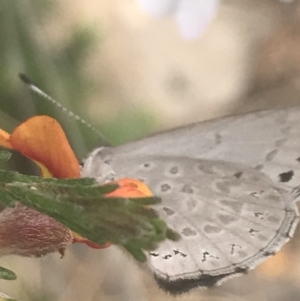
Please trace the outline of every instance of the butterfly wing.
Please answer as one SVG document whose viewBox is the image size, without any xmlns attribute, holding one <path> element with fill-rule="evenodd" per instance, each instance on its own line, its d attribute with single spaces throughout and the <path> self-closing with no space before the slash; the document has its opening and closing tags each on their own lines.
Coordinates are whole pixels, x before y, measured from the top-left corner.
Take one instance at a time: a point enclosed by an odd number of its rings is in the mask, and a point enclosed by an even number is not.
<svg viewBox="0 0 300 301">
<path fill-rule="evenodd" d="M 141 154 L 146 155 L 179 156 L 184 155 L 188 157 L 195 158 L 219 160 L 236 163 L 241 163 L 261 171 L 270 177 L 274 182 L 283 186 L 296 187 L 300 186 L 300 107 L 278 110 L 268 110 L 242 115 L 227 117 L 205 122 L 197 123 L 157 134 L 144 139 L 122 145 L 114 148 L 114 152 L 121 159 Z"/>
<path fill-rule="evenodd" d="M 295 197 L 291 192 L 292 188 L 299 186 L 300 126 L 298 122 L 300 115 L 299 107 L 291 109 L 266 111 L 239 116 L 235 116 L 187 126 L 162 133 L 134 142 L 108 149 L 97 149 L 87 159 L 83 169 L 83 175 L 96 177 L 101 181 L 124 177 L 131 177 L 143 180 L 162 201 L 157 210 L 170 226 L 180 233 L 183 238 L 178 242 L 165 241 L 156 250 L 148 255 L 148 265 L 161 286 L 172 293 L 180 293 L 198 286 L 210 286 L 221 282 L 225 279 L 242 273 L 252 268 L 279 249 L 292 236 L 298 220 L 296 207 L 293 201 Z"/>
</svg>

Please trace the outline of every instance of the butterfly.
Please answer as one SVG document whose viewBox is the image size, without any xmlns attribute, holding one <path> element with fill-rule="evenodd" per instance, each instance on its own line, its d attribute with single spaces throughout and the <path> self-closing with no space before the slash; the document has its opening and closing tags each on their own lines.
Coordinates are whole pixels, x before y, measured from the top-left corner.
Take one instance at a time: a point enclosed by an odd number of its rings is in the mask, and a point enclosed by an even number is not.
<svg viewBox="0 0 300 301">
<path fill-rule="evenodd" d="M 85 160 L 82 170 L 82 177 L 95 177 L 100 184 L 125 177 L 136 178 L 146 183 L 155 195 L 161 197 L 162 203 L 154 207 L 168 225 L 180 234 L 182 239 L 177 242 L 169 241 L 162 242 L 157 249 L 148 253 L 146 265 L 154 275 L 160 287 L 173 294 L 183 293 L 197 287 L 207 287 L 219 284 L 232 277 L 244 274 L 275 253 L 292 237 L 298 222 L 298 212 L 296 203 L 300 195 L 300 107 L 286 109 L 261 111 L 244 115 L 232 116 L 190 125 L 155 134 L 146 138 L 114 147 L 101 147 L 92 151 Z"/>
<path fill-rule="evenodd" d="M 99 147 L 92 151 L 84 161 L 81 177 L 93 177 L 100 184 L 123 178 L 135 178 L 145 182 L 156 196 L 161 197 L 162 201 L 155 209 L 171 228 L 181 234 L 181 241 L 163 241 L 156 250 L 148 253 L 147 267 L 153 274 L 161 288 L 173 294 L 183 293 L 198 287 L 208 287 L 220 284 L 229 278 L 245 274 L 279 250 L 293 235 L 298 223 L 298 211 L 296 203 L 300 198 L 300 106 L 291 108 L 259 111 L 242 115 L 231 116 L 193 124 L 155 134 L 146 138 L 115 147 Z M 19 74 L 22 81 L 35 93 L 52 103 L 96 133 L 101 137 L 101 133 L 77 115 L 70 111 L 41 90 L 24 74 Z"/>
</svg>

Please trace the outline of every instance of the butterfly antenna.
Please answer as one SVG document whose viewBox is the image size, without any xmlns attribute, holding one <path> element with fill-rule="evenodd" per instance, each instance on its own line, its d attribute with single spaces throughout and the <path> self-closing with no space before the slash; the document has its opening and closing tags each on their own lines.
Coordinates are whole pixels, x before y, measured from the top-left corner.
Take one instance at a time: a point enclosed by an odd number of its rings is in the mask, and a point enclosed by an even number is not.
<svg viewBox="0 0 300 301">
<path fill-rule="evenodd" d="M 60 109 L 66 114 L 74 119 L 79 122 L 87 128 L 92 131 L 104 142 L 108 145 L 109 145 L 109 143 L 103 134 L 96 129 L 96 128 L 79 116 L 68 109 L 60 103 L 47 94 L 39 88 L 31 81 L 29 77 L 24 74 L 20 73 L 19 75 L 20 79 L 24 82 L 31 91 L 42 97 L 46 100 L 53 104 Z"/>
</svg>

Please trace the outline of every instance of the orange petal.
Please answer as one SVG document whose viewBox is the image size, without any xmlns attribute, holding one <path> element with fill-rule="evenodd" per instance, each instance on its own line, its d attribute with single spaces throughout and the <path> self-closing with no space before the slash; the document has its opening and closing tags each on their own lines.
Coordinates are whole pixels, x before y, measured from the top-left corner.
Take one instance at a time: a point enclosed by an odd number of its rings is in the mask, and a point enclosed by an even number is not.
<svg viewBox="0 0 300 301">
<path fill-rule="evenodd" d="M 73 243 L 84 243 L 90 247 L 96 249 L 103 249 L 108 247 L 112 245 L 110 242 L 105 243 L 104 245 L 100 245 L 93 242 L 83 237 L 77 233 L 72 231 L 73 237 Z"/>
<path fill-rule="evenodd" d="M 9 143 L 10 134 L 9 134 L 1 129 L 0 130 L 0 146 L 10 149 L 13 149 L 13 147 L 10 142 Z"/>
<path fill-rule="evenodd" d="M 56 120 L 48 116 L 36 116 L 29 119 L 16 128 L 10 137 L 9 141 L 13 148 L 37 163 L 42 169 L 43 174 L 49 170 L 52 176 L 56 178 L 78 178 L 80 175 L 80 170 L 78 161 L 70 146 L 63 130 Z M 45 166 L 47 170 L 43 170 L 43 166 Z"/>
<path fill-rule="evenodd" d="M 140 181 L 133 179 L 128 178 L 124 178 L 114 182 L 121 186 L 114 191 L 113 192 L 106 195 L 108 197 L 127 197 L 131 198 L 140 197 L 151 196 L 153 195 L 151 191 L 145 184 Z"/>
</svg>

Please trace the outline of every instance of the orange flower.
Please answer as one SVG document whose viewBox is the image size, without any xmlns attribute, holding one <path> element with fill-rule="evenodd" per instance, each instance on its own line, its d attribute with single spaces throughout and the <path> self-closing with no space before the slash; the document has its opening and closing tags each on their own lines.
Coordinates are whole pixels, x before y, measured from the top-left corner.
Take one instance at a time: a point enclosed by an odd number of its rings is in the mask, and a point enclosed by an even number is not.
<svg viewBox="0 0 300 301">
<path fill-rule="evenodd" d="M 105 248 L 111 246 L 110 242 L 100 246 L 71 231 L 63 225 L 51 218 L 25 206 L 18 204 L 13 208 L 6 208 L 0 214 L 0 253 L 14 254 L 28 256 L 38 256 L 58 250 L 62 254 L 69 243 L 76 242 L 86 243 L 89 246 L 95 248 Z M 0 146 L 17 151 L 35 162 L 40 168 L 43 177 L 67 178 L 80 178 L 80 168 L 77 159 L 70 146 L 63 130 L 56 120 L 48 116 L 36 116 L 29 119 L 20 125 L 10 134 L 0 129 Z M 136 197 L 151 196 L 152 194 L 148 187 L 139 181 L 128 179 L 117 180 L 120 187 L 106 196 L 111 197 Z M 19 221 L 17 224 L 15 220 Z"/>
<path fill-rule="evenodd" d="M 44 177 L 67 178 L 76 178 L 80 177 L 80 168 L 77 159 L 70 146 L 63 130 L 58 122 L 54 119 L 48 116 L 35 116 L 18 126 L 11 135 L 0 129 L 0 146 L 15 150 L 32 160 L 41 168 L 42 176 Z"/>
</svg>

